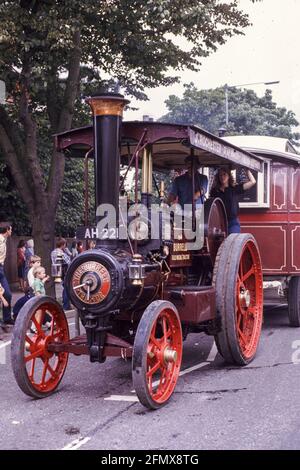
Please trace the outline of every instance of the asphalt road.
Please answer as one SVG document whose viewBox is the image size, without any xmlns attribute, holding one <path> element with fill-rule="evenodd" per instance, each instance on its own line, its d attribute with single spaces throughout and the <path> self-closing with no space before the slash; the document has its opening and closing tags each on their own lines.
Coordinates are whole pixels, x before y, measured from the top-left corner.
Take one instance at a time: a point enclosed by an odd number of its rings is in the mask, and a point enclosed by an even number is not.
<svg viewBox="0 0 300 470">
<path fill-rule="evenodd" d="M 174 395 L 167 406 L 157 411 L 146 411 L 137 400 L 132 390 L 130 362 L 112 358 L 103 364 L 91 364 L 87 357 L 70 357 L 66 373 L 57 393 L 43 400 L 33 400 L 23 394 L 17 386 L 11 370 L 9 336 L 0 341 L 0 449 L 145 449 L 190 450 L 213 449 L 300 449 L 300 329 L 289 328 L 285 307 L 265 308 L 265 318 L 261 342 L 256 359 L 248 367 L 240 368 L 225 366 L 221 357 L 216 354 L 213 339 L 202 334 L 190 335 L 184 345 L 183 375 L 179 379 Z M 72 329 L 75 320 L 69 319 Z"/>
</svg>

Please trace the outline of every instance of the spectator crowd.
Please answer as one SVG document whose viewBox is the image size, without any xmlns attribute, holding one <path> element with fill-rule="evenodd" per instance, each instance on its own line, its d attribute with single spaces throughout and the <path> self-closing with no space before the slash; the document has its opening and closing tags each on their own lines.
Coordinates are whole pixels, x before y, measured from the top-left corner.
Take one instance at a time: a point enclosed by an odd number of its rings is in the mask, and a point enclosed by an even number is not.
<svg viewBox="0 0 300 470">
<path fill-rule="evenodd" d="M 47 282 L 51 279 L 43 266 L 41 257 L 35 253 L 33 239 L 19 241 L 17 248 L 16 258 L 19 289 L 23 294 L 12 307 L 12 296 L 11 289 L 6 276 L 4 265 L 7 253 L 7 243 L 8 239 L 12 234 L 12 227 L 10 223 L 1 221 L 0 226 L 0 313 L 0 330 L 6 331 L 9 327 L 14 325 L 16 319 L 21 309 L 32 297 L 46 294 Z M 64 278 L 69 265 L 74 258 L 84 251 L 83 242 L 74 240 L 69 248 L 65 239 L 61 237 L 56 240 L 56 246 L 51 253 L 51 260 L 52 266 L 57 265 L 58 261 L 61 265 L 61 270 L 62 304 L 65 311 L 71 310 L 70 300 L 64 285 Z M 94 244 L 90 244 L 87 249 L 94 248 Z M 47 318 L 44 321 L 47 327 Z"/>
</svg>

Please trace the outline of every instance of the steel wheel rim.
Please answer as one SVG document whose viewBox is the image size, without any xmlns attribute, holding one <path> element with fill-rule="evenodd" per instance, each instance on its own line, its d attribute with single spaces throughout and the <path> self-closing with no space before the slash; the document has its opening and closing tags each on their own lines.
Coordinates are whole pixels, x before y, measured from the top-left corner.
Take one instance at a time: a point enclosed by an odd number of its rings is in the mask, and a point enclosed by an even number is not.
<svg viewBox="0 0 300 470">
<path fill-rule="evenodd" d="M 47 345 L 54 342 L 67 342 L 69 338 L 68 324 L 65 316 L 61 314 L 59 307 L 49 303 L 46 303 L 39 306 L 32 314 L 29 320 L 27 329 L 24 336 L 24 365 L 28 379 L 32 387 L 40 393 L 46 394 L 52 392 L 58 385 L 64 373 L 68 360 L 68 353 L 63 352 L 57 353 L 50 352 Z M 44 331 L 42 325 L 46 313 L 51 316 L 51 325 L 49 331 Z M 37 331 L 31 334 L 30 330 L 34 326 Z"/>
<path fill-rule="evenodd" d="M 255 354 L 259 340 L 262 323 L 263 311 L 262 271 L 259 253 L 254 242 L 250 240 L 244 245 L 240 260 L 238 270 L 236 288 L 236 332 L 239 345 L 241 352 L 246 359 L 250 359 Z"/>
<path fill-rule="evenodd" d="M 163 403 L 167 401 L 174 391 L 180 370 L 182 354 L 181 329 L 176 315 L 171 309 L 167 308 L 161 311 L 152 326 L 147 346 L 146 365 L 146 380 L 149 393 L 152 400 L 157 403 Z M 175 360 L 168 360 L 168 356 L 176 356 Z M 161 376 L 157 378 L 155 374 Z"/>
</svg>

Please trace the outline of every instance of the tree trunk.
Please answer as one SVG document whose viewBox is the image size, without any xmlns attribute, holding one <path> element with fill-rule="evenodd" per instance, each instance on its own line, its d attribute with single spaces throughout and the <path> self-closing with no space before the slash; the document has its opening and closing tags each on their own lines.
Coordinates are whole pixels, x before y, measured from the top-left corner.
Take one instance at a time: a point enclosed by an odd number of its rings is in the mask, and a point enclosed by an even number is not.
<svg viewBox="0 0 300 470">
<path fill-rule="evenodd" d="M 34 240 L 34 253 L 42 258 L 41 264 L 45 269 L 47 275 L 51 276 L 51 252 L 54 248 L 55 232 L 55 214 L 49 211 L 45 214 L 36 212 L 33 217 L 32 236 Z M 51 277 L 51 281 L 46 283 L 46 290 L 48 294 L 54 296 L 54 289 L 53 280 Z"/>
<path fill-rule="evenodd" d="M 32 220 L 32 234 L 35 244 L 34 253 L 41 256 L 47 275 L 51 275 L 51 261 L 50 254 L 54 247 L 55 231 L 55 216 L 63 182 L 65 161 L 64 156 L 54 148 L 47 179 L 41 165 L 38 153 L 37 125 L 32 112 L 30 92 L 33 79 L 31 67 L 32 67 L 30 53 L 25 51 L 22 58 L 22 70 L 20 84 L 21 93 L 19 103 L 19 122 L 15 123 L 9 116 L 6 109 L 0 105 L 0 146 L 3 151 L 6 162 L 12 174 L 19 192 L 25 203 Z M 61 132 L 70 129 L 79 88 L 81 48 L 80 37 L 80 30 L 74 32 L 73 43 L 70 53 L 67 78 L 63 101 L 60 108 L 60 113 L 55 107 L 55 113 L 52 113 L 52 108 L 48 110 L 53 124 L 58 126 L 55 132 Z M 46 284 L 47 293 L 54 295 L 53 279 Z M 58 70 L 51 73 L 58 79 Z M 50 97 L 48 95 L 48 105 L 51 105 Z M 22 133 L 19 128 L 22 124 Z"/>
</svg>

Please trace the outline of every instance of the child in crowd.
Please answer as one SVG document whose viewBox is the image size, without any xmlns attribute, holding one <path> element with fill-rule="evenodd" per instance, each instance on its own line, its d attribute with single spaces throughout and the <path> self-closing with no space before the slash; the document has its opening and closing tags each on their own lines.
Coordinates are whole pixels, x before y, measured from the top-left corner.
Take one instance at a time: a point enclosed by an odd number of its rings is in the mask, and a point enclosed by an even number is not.
<svg viewBox="0 0 300 470">
<path fill-rule="evenodd" d="M 27 275 L 27 279 L 29 288 L 33 289 L 34 279 L 34 270 L 39 267 L 41 266 L 41 259 L 39 256 L 35 255 L 30 257 L 29 270 Z"/>
<path fill-rule="evenodd" d="M 28 278 L 29 288 L 24 296 L 17 301 L 13 308 L 13 318 L 15 321 L 21 309 L 29 299 L 36 295 L 45 295 L 45 288 L 44 284 L 50 277 L 45 275 L 45 269 L 40 266 L 41 262 L 41 258 L 37 256 L 33 256 L 31 262 L 32 266 L 30 270 L 30 276 L 28 272 Z M 51 318 L 47 313 L 44 319 L 44 323 L 48 324 Z M 43 272 L 42 277 L 39 273 L 39 277 L 35 277 L 35 272 L 39 270 L 40 268 Z M 33 280 L 31 280 L 31 275 L 33 276 Z"/>
<path fill-rule="evenodd" d="M 45 282 L 49 281 L 49 276 L 47 276 L 45 270 L 46 269 L 41 266 L 37 266 L 39 267 L 34 268 L 33 275 L 34 275 L 34 279 L 32 287 L 35 295 L 46 295 L 45 286 Z"/>
<path fill-rule="evenodd" d="M 45 268 L 41 266 L 37 266 L 33 271 L 34 277 L 34 281 L 32 287 L 35 296 L 42 295 L 46 295 L 45 287 L 45 283 L 49 280 L 49 276 L 46 275 Z M 51 324 L 51 318 L 46 312 L 46 317 L 42 318 L 43 313 L 42 310 L 37 310 L 35 316 L 36 321 L 41 325 L 43 322 L 43 327 L 50 330 Z M 34 322 L 31 327 L 31 332 L 36 334 L 37 330 Z"/>
<path fill-rule="evenodd" d="M 25 295 L 19 299 L 18 299 L 13 308 L 13 318 L 15 321 L 21 309 L 25 304 L 28 300 L 34 296 L 33 286 L 34 280 L 34 269 L 35 269 L 41 266 L 41 259 L 39 256 L 35 255 L 31 256 L 29 264 L 29 270 L 27 274 L 27 282 L 28 286 L 26 290 L 25 291 Z"/>
</svg>

